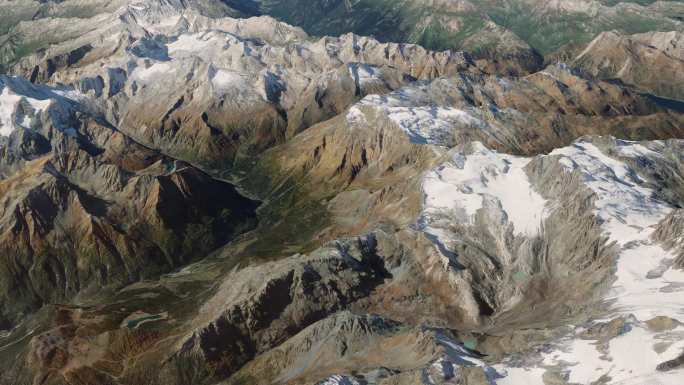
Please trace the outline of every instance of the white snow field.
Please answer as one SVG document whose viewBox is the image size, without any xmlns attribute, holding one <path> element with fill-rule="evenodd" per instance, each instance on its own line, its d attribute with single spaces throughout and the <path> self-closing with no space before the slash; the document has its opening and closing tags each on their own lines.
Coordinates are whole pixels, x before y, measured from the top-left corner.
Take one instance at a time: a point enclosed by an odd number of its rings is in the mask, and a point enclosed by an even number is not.
<svg viewBox="0 0 684 385">
<path fill-rule="evenodd" d="M 546 207 L 546 200 L 532 188 L 524 169 L 531 159 L 501 154 L 491 151 L 479 143 L 473 143 L 475 150 L 470 156 L 457 153 L 448 161 L 425 175 L 422 186 L 425 198 L 424 216 L 430 230 L 430 224 L 437 222 L 438 214 L 450 213 L 452 218 L 465 223 L 471 223 L 474 215 L 483 207 L 485 200 L 493 200 L 500 204 L 516 233 L 531 236 L 536 235 L 547 214 Z"/>
<path fill-rule="evenodd" d="M 567 172 L 579 173 L 587 186 L 596 194 L 595 215 L 601 219 L 604 233 L 621 248 L 616 265 L 616 279 L 607 300 L 612 302 L 610 318 L 623 317 L 631 318 L 622 334 L 610 340 L 606 352 L 601 352 L 596 341 L 581 339 L 573 334 L 553 344 L 554 348 L 545 354 L 542 363 L 532 368 L 511 368 L 504 364 L 496 366 L 497 371 L 506 377 L 494 381 L 497 385 L 520 384 L 544 384 L 540 375 L 548 368 L 560 367 L 570 383 L 589 384 L 608 377 L 607 384 L 630 384 L 679 385 L 684 383 L 684 373 L 681 369 L 667 372 L 655 371 L 658 364 L 675 358 L 684 352 L 684 327 L 680 326 L 667 332 L 655 332 L 648 329 L 645 322 L 657 316 L 665 316 L 680 320 L 684 319 L 684 294 L 681 290 L 684 283 L 684 272 L 670 267 L 674 256 L 650 239 L 655 227 L 672 209 L 667 203 L 659 200 L 640 176 L 624 162 L 616 158 L 658 157 L 659 142 L 651 142 L 648 149 L 640 143 L 621 142 L 617 152 L 619 156 L 611 157 L 591 143 L 580 140 L 570 146 L 555 150 L 547 156 L 557 156 Z M 657 342 L 663 343 L 663 349 L 654 349 Z"/>
<path fill-rule="evenodd" d="M 441 146 L 446 146 L 453 142 L 454 127 L 485 129 L 487 125 L 481 117 L 481 112 L 474 108 L 464 109 L 432 105 L 424 87 L 420 85 L 414 85 L 393 92 L 386 95 L 369 95 L 365 97 L 349 110 L 361 107 L 371 108 L 379 111 L 407 134 L 413 143 Z M 377 76 L 377 72 L 373 72 L 373 76 Z"/>
<path fill-rule="evenodd" d="M 24 79 L 13 77 L 1 76 L 0 81 L 0 136 L 9 136 L 15 129 L 20 128 L 30 129 L 33 123 L 43 114 L 49 113 L 49 109 L 53 110 L 54 116 L 58 119 L 64 110 L 68 109 L 65 99 L 73 98 L 75 94 L 56 90 L 46 87 L 35 86 Z M 60 126 L 58 128 L 68 134 L 74 129 Z M 60 122 L 54 121 L 58 126 Z"/>
<path fill-rule="evenodd" d="M 600 351 L 598 342 L 576 336 L 584 329 L 578 325 L 574 332 L 552 343 L 536 362 L 527 366 L 506 362 L 494 366 L 490 381 L 497 385 L 545 385 L 542 376 L 551 368 L 564 374 L 570 384 L 590 384 L 603 377 L 610 384 L 635 384 L 678 385 L 684 384 L 684 370 L 660 372 L 655 369 L 658 364 L 675 358 L 684 352 L 684 325 L 662 333 L 649 330 L 645 322 L 657 316 L 665 316 L 684 321 L 684 271 L 671 268 L 675 256 L 651 239 L 654 228 L 673 208 L 666 202 L 659 200 L 643 178 L 625 162 L 625 158 L 649 158 L 660 157 L 661 142 L 638 143 L 618 141 L 618 148 L 609 156 L 591 142 L 580 139 L 573 144 L 544 155 L 559 162 L 566 173 L 575 173 L 596 196 L 594 213 L 600 220 L 604 234 L 620 248 L 615 269 L 615 281 L 605 300 L 611 305 L 608 320 L 624 316 L 629 320 L 622 333 L 608 342 L 605 351 Z M 425 174 L 423 178 L 424 205 L 419 227 L 442 246 L 449 246 L 452 236 L 447 229 L 450 223 L 470 224 L 477 212 L 486 206 L 499 205 L 517 235 L 531 237 L 537 235 L 554 202 L 548 202 L 531 186 L 525 167 L 532 159 L 497 153 L 476 142 L 470 151 L 452 153 L 447 161 Z"/>
</svg>

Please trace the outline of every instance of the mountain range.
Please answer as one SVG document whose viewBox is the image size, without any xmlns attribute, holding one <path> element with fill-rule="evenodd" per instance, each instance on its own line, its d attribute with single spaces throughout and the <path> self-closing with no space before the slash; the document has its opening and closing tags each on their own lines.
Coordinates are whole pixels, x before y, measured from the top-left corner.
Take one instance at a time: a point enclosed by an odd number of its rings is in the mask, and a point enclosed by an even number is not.
<svg viewBox="0 0 684 385">
<path fill-rule="evenodd" d="M 368 385 L 451 384 L 473 385 L 680 384 L 684 371 L 684 93 L 684 3 L 639 1 L 428 0 L 223 0 L 0 0 L 0 385 L 222 385 L 255 384 Z"/>
</svg>

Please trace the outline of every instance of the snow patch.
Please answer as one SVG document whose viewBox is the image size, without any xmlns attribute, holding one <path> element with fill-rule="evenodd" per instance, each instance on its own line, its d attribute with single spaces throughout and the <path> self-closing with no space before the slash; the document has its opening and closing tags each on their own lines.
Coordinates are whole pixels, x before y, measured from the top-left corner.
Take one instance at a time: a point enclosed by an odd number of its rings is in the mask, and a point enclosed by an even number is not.
<svg viewBox="0 0 684 385">
<path fill-rule="evenodd" d="M 648 188 L 640 177 L 624 163 L 606 155 L 593 144 L 581 142 L 569 147 L 555 151 L 550 154 L 565 156 L 560 160 L 568 169 L 582 174 L 586 185 L 594 191 L 597 197 L 595 214 L 603 221 L 602 227 L 610 239 L 622 247 L 617 263 L 616 280 L 609 299 L 615 300 L 615 309 L 622 314 L 633 314 L 642 321 L 661 315 L 682 319 L 684 315 L 684 286 L 684 271 L 671 269 L 669 265 L 676 257 L 650 240 L 655 227 L 672 209 L 668 204 L 655 198 L 655 192 Z M 618 155 L 636 157 L 660 157 L 660 154 L 637 143 L 628 144 L 623 143 L 618 148 Z"/>
<path fill-rule="evenodd" d="M 320 385 L 360 385 L 360 383 L 351 377 L 339 375 L 334 375 L 319 383 L 317 384 Z"/>
<path fill-rule="evenodd" d="M 681 337 L 660 354 L 653 349 L 653 344 L 663 337 L 656 335 L 641 327 L 637 327 L 625 334 L 617 337 L 609 342 L 609 354 L 612 360 L 609 374 L 612 379 L 612 383 L 627 385 L 657 384 L 662 385 L 681 385 L 684 374 L 681 369 L 669 372 L 656 372 L 655 368 L 660 363 L 674 359 L 684 351 L 684 341 Z M 684 332 L 684 327 L 680 327 L 677 331 Z"/>
<path fill-rule="evenodd" d="M 88 96 L 79 91 L 72 88 L 64 88 L 60 89 L 56 89 L 52 90 L 54 94 L 78 103 L 87 103 L 90 99 Z"/>
<path fill-rule="evenodd" d="M 546 200 L 534 190 L 524 169 L 531 159 L 502 154 L 487 149 L 479 143 L 473 145 L 475 151 L 467 156 L 460 152 L 453 154 L 452 159 L 426 174 L 422 182 L 422 188 L 425 196 L 423 220 L 427 226 L 426 231 L 440 237 L 440 233 L 433 230 L 440 227 L 439 218 L 444 216 L 462 223 L 472 223 L 474 215 L 484 207 L 485 200 L 498 202 L 517 234 L 532 237 L 539 233 L 541 224 L 548 214 L 546 207 Z"/>
<path fill-rule="evenodd" d="M 477 126 L 482 124 L 482 121 L 471 113 L 466 111 L 450 107 L 391 107 L 387 109 L 387 116 L 407 133 L 413 143 L 439 145 L 446 145 L 452 141 L 453 137 L 454 128 L 460 126 Z"/>
<path fill-rule="evenodd" d="M 4 136 L 8 136 L 14 131 L 14 113 L 18 103 L 21 101 L 21 97 L 10 92 L 8 87 L 5 87 L 0 95 L 0 135 Z"/>
<path fill-rule="evenodd" d="M 500 365 L 494 367 L 497 371 L 497 372 L 504 377 L 496 379 L 494 383 L 497 385 L 546 385 L 543 380 L 543 376 L 546 370 L 542 368 L 507 367 Z"/>
<path fill-rule="evenodd" d="M 672 209 L 666 202 L 660 201 L 640 176 L 621 159 L 646 157 L 651 159 L 664 156 L 658 152 L 658 141 L 647 145 L 617 140 L 611 156 L 588 141 L 578 141 L 573 145 L 553 151 L 549 156 L 556 156 L 568 172 L 578 173 L 583 179 L 583 183 L 596 194 L 594 214 L 601 219 L 604 233 L 620 247 L 615 274 L 616 280 L 607 299 L 611 305 L 611 317 L 630 317 L 634 320 L 623 333 L 608 342 L 607 350 L 602 355 L 595 341 L 584 340 L 573 333 L 556 343 L 552 350 L 543 354 L 543 362 L 531 368 L 510 368 L 503 365 L 496 368 L 507 376 L 495 382 L 500 385 L 517 384 L 541 384 L 541 378 L 546 368 L 560 366 L 568 374 L 570 383 L 590 384 L 605 375 L 611 378 L 609 384 L 633 385 L 648 384 L 671 385 L 682 384 L 683 369 L 666 372 L 656 371 L 656 365 L 678 357 L 684 350 L 684 326 L 672 331 L 659 333 L 650 331 L 645 327 L 644 322 L 657 316 L 665 316 L 684 321 L 684 271 L 672 269 L 675 256 L 650 239 L 655 227 Z M 653 348 L 656 342 L 662 342 L 666 348 L 659 353 Z"/>
<path fill-rule="evenodd" d="M 682 371 L 660 372 L 654 370 L 660 363 L 674 359 L 684 351 L 684 341 L 681 337 L 684 333 L 684 326 L 665 333 L 652 333 L 638 323 L 633 325 L 624 333 L 608 341 L 605 354 L 599 351 L 597 342 L 576 337 L 562 341 L 550 352 L 544 354 L 543 360 L 538 366 L 529 368 L 513 368 L 496 364 L 495 369 L 506 377 L 496 380 L 496 385 L 544 384 L 542 377 L 546 369 L 562 367 L 564 372 L 568 375 L 567 383 L 586 384 L 596 383 L 603 375 L 611 378 L 608 384 L 633 385 L 651 384 L 668 385 L 681 385 Z M 654 345 L 661 341 L 668 341 L 667 347 L 659 353 L 654 349 Z M 679 336 L 673 342 L 671 336 Z"/>
<path fill-rule="evenodd" d="M 442 383 L 442 380 L 448 380 L 457 376 L 460 368 L 467 367 L 481 367 L 487 377 L 490 384 L 493 384 L 494 379 L 502 377 L 494 367 L 490 366 L 481 359 L 473 352 L 468 349 L 462 344 L 455 341 L 439 332 L 436 336 L 436 342 L 444 348 L 444 353 L 433 362 L 428 373 L 428 377 L 433 381 L 430 383 Z M 434 376 L 439 376 L 439 380 L 435 381 Z"/>
<path fill-rule="evenodd" d="M 568 171 L 581 173 L 587 186 L 596 193 L 597 197 L 595 214 L 603 221 L 602 227 L 612 240 L 621 245 L 634 241 L 646 241 L 652 233 L 653 228 L 671 209 L 668 205 L 653 198 L 653 191 L 642 186 L 643 182 L 625 163 L 610 157 L 601 152 L 594 144 L 586 142 L 578 142 L 571 146 L 555 150 L 550 155 L 562 156 L 560 161 Z M 622 154 L 641 153 L 639 148 L 629 148 L 625 146 L 621 150 Z"/>
<path fill-rule="evenodd" d="M 209 50 L 220 50 L 226 43 L 225 39 L 222 40 L 217 38 L 216 34 L 208 33 L 201 34 L 183 34 L 179 36 L 177 40 L 167 45 L 170 56 L 178 56 L 184 53 L 200 54 L 203 53 L 210 53 Z"/>
<path fill-rule="evenodd" d="M 164 77 L 169 76 L 173 76 L 175 72 L 175 68 L 170 64 L 166 62 L 157 62 L 146 68 L 137 67 L 133 72 L 131 78 L 135 80 L 139 81 L 143 83 L 150 83 L 163 80 Z"/>
<path fill-rule="evenodd" d="M 453 362 L 461 366 L 476 366 L 485 367 L 487 366 L 484 361 L 474 356 L 473 353 L 460 344 L 444 336 L 438 336 L 437 341 L 439 344 L 446 348 L 446 356 Z"/>
<path fill-rule="evenodd" d="M 568 383 L 589 384 L 601 376 L 603 370 L 610 369 L 611 363 L 603 359 L 594 340 L 574 339 L 561 350 L 555 351 L 547 355 L 544 359 L 544 364 L 550 366 L 558 365 L 562 363 L 569 368 L 569 374 Z"/>
<path fill-rule="evenodd" d="M 8 86 L 5 86 L 0 94 L 0 135 L 5 136 L 9 136 L 14 130 L 18 126 L 25 128 L 31 128 L 32 120 L 36 114 L 46 111 L 51 104 L 51 100 L 40 100 L 17 94 L 11 90 Z M 19 107 L 23 102 L 23 108 Z"/>
<path fill-rule="evenodd" d="M 346 118 L 347 122 L 351 125 L 362 125 L 366 123 L 367 123 L 367 121 L 363 112 L 356 106 L 352 106 L 348 111 L 346 115 Z"/>
<path fill-rule="evenodd" d="M 654 157 L 658 158 L 662 156 L 661 154 L 655 151 L 648 148 L 642 144 L 636 142 L 621 140 L 619 140 L 617 150 L 620 155 L 626 157 L 634 158 L 645 157 Z M 650 143 L 659 143 L 659 141 L 653 141 Z"/>
<path fill-rule="evenodd" d="M 212 86 L 217 90 L 225 90 L 236 87 L 240 88 L 244 87 L 246 83 L 244 75 L 236 72 L 223 70 L 216 70 L 211 78 Z"/>
<path fill-rule="evenodd" d="M 405 132 L 413 143 L 443 146 L 449 146 L 453 144 L 453 134 L 456 128 L 468 127 L 469 128 L 484 129 L 487 125 L 480 116 L 480 112 L 475 109 L 459 109 L 451 107 L 433 105 L 424 85 L 419 85 L 403 88 L 387 95 L 369 95 L 363 98 L 357 105 L 372 108 L 378 110 Z"/>
<path fill-rule="evenodd" d="M 617 280 L 614 284 L 609 299 L 616 301 L 615 309 L 623 314 L 632 314 L 640 320 L 644 321 L 660 315 L 665 315 L 675 319 L 684 320 L 684 271 L 678 269 L 676 270 L 669 267 L 675 256 L 658 245 L 645 243 L 624 249 L 620 254 L 616 274 Z"/>
</svg>

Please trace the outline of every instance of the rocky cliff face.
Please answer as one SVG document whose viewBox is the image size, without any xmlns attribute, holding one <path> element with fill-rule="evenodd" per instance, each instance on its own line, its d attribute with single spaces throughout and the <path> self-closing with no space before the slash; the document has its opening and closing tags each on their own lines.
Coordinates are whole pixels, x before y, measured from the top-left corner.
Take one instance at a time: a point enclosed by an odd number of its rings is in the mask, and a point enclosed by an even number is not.
<svg viewBox="0 0 684 385">
<path fill-rule="evenodd" d="M 68 0 L 61 2 L 24 2 L 3 15 L 9 22 L 0 54 L 7 73 L 0 81 L 0 384 L 158 385 L 215 384 L 619 384 L 649 382 L 678 385 L 682 375 L 682 238 L 684 114 L 678 102 L 649 94 L 668 95 L 677 79 L 677 32 L 630 35 L 603 33 L 586 47 L 584 37 L 547 36 L 549 45 L 578 41 L 578 53 L 568 47 L 565 63 L 541 67 L 541 58 L 525 41 L 537 40 L 558 17 L 589 15 L 599 20 L 577 32 L 597 31 L 632 14 L 677 29 L 680 22 L 663 14 L 678 10 L 676 3 L 641 5 L 606 2 L 516 2 L 496 5 L 457 1 L 401 2 L 378 20 L 380 2 L 308 2 L 306 15 L 300 2 L 162 1 L 87 3 Z M 471 53 L 440 51 L 348 33 L 335 37 L 315 37 L 269 16 L 239 17 L 265 13 L 306 27 L 361 31 L 388 30 L 386 21 L 395 20 L 403 40 L 434 45 L 453 32 Z M 529 15 L 546 17 L 524 40 L 521 25 Z M 355 15 L 348 24 L 327 24 L 335 14 Z M 515 20 L 506 19 L 512 10 L 531 10 Z"/>
</svg>

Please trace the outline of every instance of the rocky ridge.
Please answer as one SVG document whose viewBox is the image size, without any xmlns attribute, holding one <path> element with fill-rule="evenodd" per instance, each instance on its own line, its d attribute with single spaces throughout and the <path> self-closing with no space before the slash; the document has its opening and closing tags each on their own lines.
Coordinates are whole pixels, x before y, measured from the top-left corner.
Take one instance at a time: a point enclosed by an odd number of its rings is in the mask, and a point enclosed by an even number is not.
<svg viewBox="0 0 684 385">
<path fill-rule="evenodd" d="M 25 80 L 2 75 L 0 79 L 3 116 L 2 159 L 2 242 L 3 254 L 2 324 L 11 325 L 25 314 L 48 302 L 58 302 L 92 286 L 97 287 L 113 283 L 125 284 L 170 270 L 200 256 L 254 225 L 256 204 L 237 193 L 233 186 L 215 179 L 186 163 L 173 159 L 139 144 L 95 115 L 91 115 L 80 100 L 83 96 L 70 89 L 58 89 L 34 85 Z"/>
<path fill-rule="evenodd" d="M 599 35 L 580 52 L 570 63 L 575 66 L 595 76 L 608 79 L 617 79 L 624 83 L 661 96 L 674 99 L 680 99 L 684 96 L 678 86 L 683 81 L 682 64 L 684 59 L 683 36 L 681 32 L 671 31 L 629 35 L 624 35 L 614 32 L 606 32 Z"/>
<path fill-rule="evenodd" d="M 337 35 L 347 32 L 377 36 L 380 40 L 416 43 L 435 49 L 453 48 L 466 50 L 482 61 L 483 67 L 501 74 L 522 75 L 542 69 L 544 57 L 550 56 L 566 45 L 585 45 L 601 32 L 616 30 L 629 34 L 659 31 L 681 31 L 682 5 L 678 2 L 626 1 L 604 0 L 540 1 L 521 0 L 507 1 L 437 1 L 417 0 L 343 1 L 257 0 L 250 3 L 255 14 L 267 14 L 294 25 L 300 26 L 313 35 Z"/>
<path fill-rule="evenodd" d="M 291 137 L 306 127 L 340 113 L 349 105 L 369 93 L 385 93 L 416 79 L 428 79 L 465 70 L 477 71 L 468 57 L 458 52 L 432 52 L 415 45 L 381 44 L 374 40 L 354 35 L 345 35 L 337 39 L 325 38 L 311 43 L 302 31 L 264 17 L 242 20 L 205 18 L 193 10 L 166 5 L 134 5 L 128 6 L 107 21 L 103 27 L 87 35 L 52 46 L 43 53 L 25 57 L 13 67 L 12 72 L 35 81 L 70 85 L 84 94 L 93 95 L 98 109 L 114 125 L 146 145 L 188 160 L 214 167 L 237 162 Z M 175 94 L 174 100 L 160 99 L 160 94 Z M 159 79 L 173 79 L 160 85 Z M 61 69 L 57 63 L 63 63 L 67 68 Z"/>
</svg>

